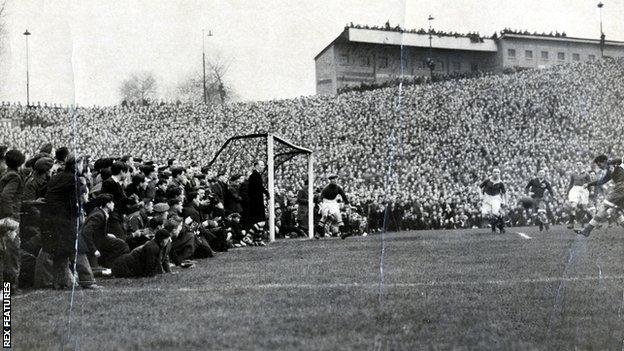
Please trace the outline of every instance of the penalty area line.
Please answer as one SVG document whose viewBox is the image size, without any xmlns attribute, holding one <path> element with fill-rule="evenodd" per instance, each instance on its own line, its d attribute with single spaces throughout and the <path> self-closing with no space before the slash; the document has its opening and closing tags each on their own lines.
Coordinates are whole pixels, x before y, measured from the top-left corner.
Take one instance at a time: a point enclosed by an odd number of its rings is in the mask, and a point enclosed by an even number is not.
<svg viewBox="0 0 624 351">
<path fill-rule="evenodd" d="M 526 239 L 531 239 L 533 238 L 524 233 L 520 232 L 517 232 L 515 233 L 522 237 Z"/>
</svg>

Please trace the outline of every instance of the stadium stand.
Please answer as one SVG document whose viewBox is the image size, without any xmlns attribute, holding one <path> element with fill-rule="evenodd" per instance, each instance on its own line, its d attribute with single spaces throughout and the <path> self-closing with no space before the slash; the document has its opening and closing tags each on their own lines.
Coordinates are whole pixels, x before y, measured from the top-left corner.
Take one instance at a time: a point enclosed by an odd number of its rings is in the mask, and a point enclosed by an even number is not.
<svg viewBox="0 0 624 351">
<path fill-rule="evenodd" d="M 329 173 L 338 173 L 348 194 L 360 211 L 367 214 L 371 228 L 380 228 L 384 204 L 389 204 L 388 229 L 460 228 L 480 226 L 478 182 L 485 178 L 493 166 L 499 166 L 509 190 L 510 203 L 514 205 L 523 194 L 525 184 L 539 169 L 546 168 L 551 182 L 558 193 L 553 198 L 551 215 L 554 223 L 562 223 L 568 174 L 577 159 L 588 163 L 595 153 L 622 155 L 622 124 L 612 122 L 624 112 L 624 61 L 604 60 L 590 63 L 569 64 L 542 70 L 529 70 L 507 75 L 491 75 L 470 79 L 449 80 L 437 83 L 386 88 L 362 92 L 349 92 L 335 96 L 314 96 L 283 100 L 232 103 L 221 106 L 164 103 L 146 106 L 74 107 L 33 107 L 5 104 L 0 107 L 0 117 L 21 120 L 21 127 L 0 130 L 0 144 L 26 151 L 27 156 L 35 155 L 43 143 L 51 143 L 55 146 L 74 146 L 78 155 L 90 155 L 94 158 L 128 155 L 159 162 L 175 157 L 182 165 L 208 160 L 229 136 L 259 132 L 271 132 L 287 136 L 296 143 L 312 148 L 319 156 L 315 171 L 320 178 Z M 522 209 L 511 208 L 511 225 L 530 224 L 531 220 Z M 293 168 L 284 187 L 296 192 L 301 175 Z M 250 165 L 254 160 L 240 159 Z"/>
</svg>

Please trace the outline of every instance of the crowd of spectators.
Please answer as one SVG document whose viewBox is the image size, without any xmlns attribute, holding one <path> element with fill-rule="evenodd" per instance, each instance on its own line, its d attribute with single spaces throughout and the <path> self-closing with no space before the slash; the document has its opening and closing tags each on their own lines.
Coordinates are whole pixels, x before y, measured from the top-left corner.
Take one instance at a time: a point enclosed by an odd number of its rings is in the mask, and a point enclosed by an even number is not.
<svg viewBox="0 0 624 351">
<path fill-rule="evenodd" d="M 561 33 L 557 31 L 548 33 L 543 32 L 541 33 L 536 32 L 538 31 L 530 32 L 527 30 L 519 30 L 507 28 L 504 29 L 499 32 L 501 36 L 505 34 L 529 35 L 535 36 L 550 37 L 567 37 L 567 34 L 565 32 L 561 32 Z M 497 33 L 496 33 L 492 36 L 493 40 L 497 38 Z"/>
<path fill-rule="evenodd" d="M 567 33 L 558 31 L 546 33 L 545 32 L 539 33 L 537 31 L 531 32 L 527 30 L 520 30 L 508 28 L 505 28 L 499 32 L 496 32 L 489 37 L 481 35 L 477 32 L 462 33 L 450 31 L 450 32 L 439 30 L 433 28 L 430 30 L 422 28 L 418 29 L 403 29 L 400 25 L 392 26 L 387 21 L 384 26 L 374 26 L 355 24 L 351 22 L 345 26 L 345 29 L 352 28 L 390 31 L 403 33 L 426 34 L 431 34 L 440 37 L 452 37 L 457 38 L 464 37 L 468 38 L 473 42 L 482 42 L 486 39 L 496 39 L 506 34 L 528 35 L 546 37 L 567 37 Z"/>
<path fill-rule="evenodd" d="M 214 253 L 247 246 L 264 246 L 267 236 L 265 196 L 267 192 L 260 172 L 265 168 L 261 160 L 249 165 L 247 174 L 226 175 L 223 171 L 215 173 L 192 164 L 187 167 L 181 166 L 172 159 L 161 165 L 127 155 L 119 158 L 99 158 L 95 160 L 88 155 L 76 156 L 66 147 L 54 147 L 49 143 L 43 143 L 36 154 L 28 158 L 18 149 L 0 149 L 0 277 L 13 284 L 12 291 L 19 287 L 69 289 L 76 283 L 87 289 L 100 289 L 95 280 L 96 275 L 111 275 L 122 278 L 145 277 L 178 272 L 173 267 L 189 268 L 196 264 L 194 260 L 213 257 Z M 280 195 L 278 203 L 281 221 L 296 217 L 289 200 Z M 282 236 L 305 235 L 292 221 L 286 230 L 278 233 Z"/>
<path fill-rule="evenodd" d="M 422 28 L 418 29 L 403 29 L 400 25 L 392 26 L 387 22 L 382 26 L 374 26 L 354 24 L 352 22 L 345 26 L 345 29 L 352 28 L 361 29 L 365 29 L 380 30 L 398 32 L 403 33 L 426 34 L 431 34 L 438 37 L 453 37 L 458 38 L 462 37 L 469 38 L 473 42 L 483 42 L 486 37 L 482 36 L 477 32 L 462 33 L 456 32 L 449 32 L 438 30 L 432 28 L 430 31 Z"/>
<path fill-rule="evenodd" d="M 384 220 L 390 229 L 472 227 L 480 224 L 480 194 L 476 184 L 486 178 L 494 165 L 499 167 L 508 190 L 512 224 L 530 223 L 530 215 L 513 207 L 524 194 L 524 185 L 544 167 L 556 193 L 552 195 L 550 216 L 555 224 L 563 221 L 568 175 L 577 159 L 589 163 L 594 154 L 622 155 L 622 124 L 617 122 L 624 111 L 624 61 L 602 60 L 596 62 L 567 64 L 539 70 L 529 70 L 507 75 L 490 75 L 476 78 L 450 80 L 433 84 L 386 88 L 362 92 L 349 92 L 335 96 L 313 96 L 284 100 L 233 103 L 216 106 L 197 104 L 161 104 L 145 106 L 127 106 L 54 108 L 7 105 L 0 107 L 0 114 L 6 118 L 21 119 L 34 114 L 43 120 L 43 124 L 0 130 L 0 144 L 25 151 L 29 158 L 36 154 L 40 144 L 67 145 L 78 155 L 91 155 L 94 159 L 128 154 L 140 159 L 161 162 L 174 158 L 185 167 L 196 161 L 200 168 L 207 163 L 227 138 L 237 135 L 269 131 L 316 151 L 315 174 L 318 188 L 330 172 L 340 174 L 339 181 L 360 212 L 368 217 L 371 228 L 376 230 Z M 305 174 L 305 166 L 295 160 L 281 165 L 278 182 L 284 193 L 296 193 L 302 186 L 301 176 Z M 227 160 L 229 176 L 249 165 L 257 155 L 247 152 Z M 389 210 L 389 216 L 383 216 L 384 208 Z"/>
<path fill-rule="evenodd" d="M 466 79 L 484 77 L 489 75 L 502 74 L 514 74 L 528 68 L 518 67 L 509 67 L 497 73 L 489 71 L 454 72 L 447 74 L 433 73 L 432 77 L 426 76 L 418 76 L 410 78 L 398 78 L 385 80 L 380 82 L 370 83 L 364 82 L 358 85 L 351 85 L 338 89 L 338 94 L 342 94 L 350 91 L 360 92 L 398 86 L 400 83 L 404 86 L 413 85 L 420 85 L 443 82 L 449 80 Z"/>
</svg>

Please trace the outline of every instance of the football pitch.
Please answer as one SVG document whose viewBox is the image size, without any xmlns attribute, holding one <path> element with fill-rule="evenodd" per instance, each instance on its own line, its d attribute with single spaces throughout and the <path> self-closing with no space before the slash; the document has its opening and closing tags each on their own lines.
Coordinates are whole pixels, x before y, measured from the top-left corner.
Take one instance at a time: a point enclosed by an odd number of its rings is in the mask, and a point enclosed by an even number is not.
<svg viewBox="0 0 624 351">
<path fill-rule="evenodd" d="M 99 279 L 104 291 L 76 290 L 70 315 L 70 293 L 49 290 L 29 291 L 12 299 L 13 347 L 20 350 L 66 349 L 93 350 L 225 350 L 341 350 L 503 349 L 622 350 L 624 345 L 624 233 L 621 229 L 595 230 L 590 238 L 582 238 L 561 227 L 542 233 L 535 228 L 510 228 L 506 234 L 493 234 L 486 230 L 460 230 L 388 233 L 346 239 L 282 240 L 265 247 L 235 249 L 207 260 L 199 260 L 196 267 L 152 279 Z"/>
</svg>

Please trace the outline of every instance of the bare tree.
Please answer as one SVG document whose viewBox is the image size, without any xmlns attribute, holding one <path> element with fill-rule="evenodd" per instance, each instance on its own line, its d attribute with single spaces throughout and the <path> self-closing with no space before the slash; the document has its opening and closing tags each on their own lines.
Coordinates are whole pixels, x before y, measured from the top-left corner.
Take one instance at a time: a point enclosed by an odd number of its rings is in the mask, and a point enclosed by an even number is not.
<svg viewBox="0 0 624 351">
<path fill-rule="evenodd" d="M 206 102 L 210 105 L 227 103 L 236 99 L 236 94 L 233 88 L 226 82 L 226 77 L 232 61 L 226 60 L 219 57 L 211 62 L 207 62 L 206 83 Z M 197 71 L 191 74 L 178 85 L 177 92 L 177 99 L 187 102 L 201 103 L 204 101 L 203 80 L 203 72 Z"/>
<path fill-rule="evenodd" d="M 154 74 L 151 72 L 137 72 L 132 74 L 129 78 L 123 81 L 120 87 L 121 100 L 127 103 L 135 103 L 146 104 L 155 99 L 157 94 L 157 81 Z"/>
</svg>

